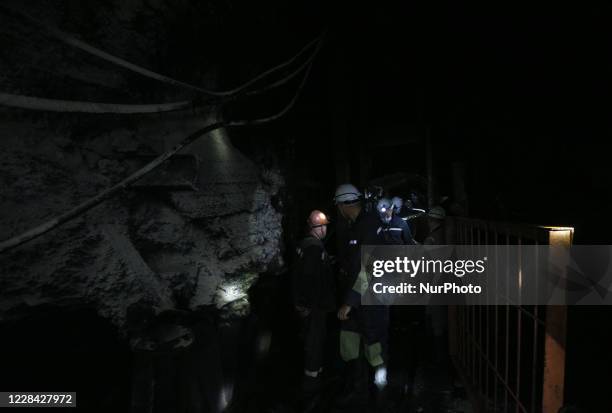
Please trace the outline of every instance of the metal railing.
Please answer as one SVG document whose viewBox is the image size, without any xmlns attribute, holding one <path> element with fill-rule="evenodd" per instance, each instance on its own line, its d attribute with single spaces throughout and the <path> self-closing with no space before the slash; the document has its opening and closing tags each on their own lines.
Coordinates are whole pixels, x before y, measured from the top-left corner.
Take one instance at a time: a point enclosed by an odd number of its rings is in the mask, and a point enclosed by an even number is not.
<svg viewBox="0 0 612 413">
<path fill-rule="evenodd" d="M 490 306 L 483 302 L 482 305 L 458 306 L 449 306 L 449 341 L 450 353 L 460 375 L 466 384 L 476 412 L 557 413 L 562 406 L 565 372 L 565 346 L 567 310 L 565 306 L 505 305 Z M 568 228 L 510 224 L 454 217 L 449 217 L 446 224 L 448 244 L 487 245 L 555 245 L 570 246 L 573 236 L 573 228 Z"/>
</svg>

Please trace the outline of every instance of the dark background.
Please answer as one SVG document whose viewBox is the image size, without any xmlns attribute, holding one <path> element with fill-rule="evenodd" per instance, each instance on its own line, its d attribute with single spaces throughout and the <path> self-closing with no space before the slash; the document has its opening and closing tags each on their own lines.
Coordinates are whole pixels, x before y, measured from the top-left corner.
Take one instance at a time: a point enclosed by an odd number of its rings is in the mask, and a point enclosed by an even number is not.
<svg viewBox="0 0 612 413">
<path fill-rule="evenodd" d="M 575 227 L 575 243 L 610 243 L 609 215 L 612 183 L 610 164 L 610 26 L 610 3 L 470 2 L 372 2 L 256 1 L 167 2 L 168 11 L 163 30 L 146 18 L 130 30 L 147 37 L 159 36 L 165 47 L 148 52 L 150 69 L 201 85 L 209 68 L 218 72 L 217 88 L 231 87 L 295 53 L 301 46 L 327 28 L 325 43 L 297 106 L 284 118 L 267 126 L 232 132 L 233 144 L 265 164 L 279 167 L 287 179 L 286 240 L 288 246 L 300 235 L 304 214 L 315 207 L 333 212 L 331 200 L 336 183 L 338 153 L 350 167 L 349 180 L 362 184 L 362 149 L 379 139 L 391 137 L 415 142 L 396 149 L 368 150 L 369 178 L 397 172 L 425 175 L 425 136 L 431 137 L 437 185 L 441 196 L 451 191 L 450 163 L 460 160 L 467 168 L 466 185 L 471 217 Z M 128 401 L 129 383 L 117 381 L 111 395 L 97 387 L 126 374 L 126 360 L 131 360 L 125 344 L 94 314 L 76 311 L 62 316 L 62 329 L 51 328 L 44 315 L 1 328 L 3 354 L 21 350 L 27 356 L 5 360 L 13 375 L 4 375 L 2 384 L 48 383 L 51 379 L 71 390 L 82 375 L 87 377 L 92 400 L 109 399 L 108 404 Z M 575 308 L 570 314 L 568 344 L 567 399 L 591 412 L 603 412 L 609 405 L 611 332 L 608 308 Z M 108 3 L 75 1 L 49 2 L 61 25 L 92 42 L 106 22 L 96 16 Z M 229 116 L 252 117 L 273 112 L 291 97 L 296 85 L 226 108 Z M 166 97 L 170 92 L 149 88 L 147 82 L 134 78 L 123 92 L 84 88 L 94 98 Z M 55 91 L 67 98 L 83 94 L 59 80 L 53 84 L 24 76 L 10 85 L 24 92 Z M 0 51 L 6 62 L 18 54 L 19 47 Z M 35 379 L 27 372 L 40 370 Z"/>
<path fill-rule="evenodd" d="M 269 53 L 278 53 L 281 39 L 298 45 L 325 25 L 329 27 L 328 41 L 298 108 L 289 117 L 262 131 L 261 141 L 277 133 L 279 144 L 286 142 L 288 134 L 295 137 L 296 150 L 302 161 L 297 167 L 311 170 L 329 194 L 332 189 L 329 171 L 335 123 L 339 116 L 346 119 L 349 155 L 353 157 L 353 179 L 358 179 L 357 141 L 380 140 L 379 130 L 396 138 L 421 138 L 428 132 L 433 141 L 436 176 L 441 192 L 450 191 L 449 162 L 464 161 L 467 165 L 467 186 L 471 216 L 550 225 L 568 225 L 576 227 L 576 243 L 606 243 L 609 239 L 606 220 L 612 176 L 608 166 L 610 128 L 609 103 L 610 38 L 607 23 L 611 6 L 603 4 L 574 5 L 517 3 L 451 4 L 424 2 L 395 2 L 331 7 L 311 2 L 302 6 L 279 5 L 279 17 L 260 34 L 270 40 L 278 32 L 285 33 L 267 44 Z M 402 148 L 374 153 L 372 175 L 401 171 L 424 173 L 424 146 L 417 143 Z M 289 21 L 292 27 L 285 32 L 280 28 Z M 254 23 L 250 19 L 240 22 L 248 27 Z M 235 48 L 245 39 L 240 36 Z"/>
</svg>

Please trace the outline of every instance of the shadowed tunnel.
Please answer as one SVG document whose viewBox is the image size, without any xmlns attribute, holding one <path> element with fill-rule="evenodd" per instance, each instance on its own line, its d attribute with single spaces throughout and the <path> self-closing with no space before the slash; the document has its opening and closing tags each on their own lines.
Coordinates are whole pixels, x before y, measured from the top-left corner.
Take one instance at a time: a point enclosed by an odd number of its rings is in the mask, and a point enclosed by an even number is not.
<svg viewBox="0 0 612 413">
<path fill-rule="evenodd" d="M 291 298 L 291 276 L 309 212 L 317 208 L 332 218 L 325 247 L 331 256 L 341 256 L 341 238 L 348 224 L 332 202 L 336 186 L 350 181 L 361 190 L 381 186 L 386 196 L 399 196 L 428 212 L 441 207 L 446 215 L 437 244 L 475 244 L 486 239 L 492 244 L 553 244 L 556 229 L 573 228 L 566 245 L 610 245 L 608 218 L 612 172 L 610 168 L 610 5 L 381 2 L 359 5 L 346 2 L 209 0 L 5 1 L 0 6 L 0 277 L 0 392 L 75 392 L 79 412 L 298 412 L 303 367 L 300 321 Z M 389 383 L 394 399 L 385 412 L 487 412 L 600 413 L 609 408 L 612 331 L 608 306 L 470 306 L 456 307 L 393 306 L 389 331 Z M 330 312 L 325 350 L 325 381 L 318 412 L 381 411 L 367 404 L 341 408 L 334 402 L 346 382 L 338 348 L 339 320 Z M 426 214 L 409 221 L 415 241 L 426 244 L 434 232 Z"/>
</svg>

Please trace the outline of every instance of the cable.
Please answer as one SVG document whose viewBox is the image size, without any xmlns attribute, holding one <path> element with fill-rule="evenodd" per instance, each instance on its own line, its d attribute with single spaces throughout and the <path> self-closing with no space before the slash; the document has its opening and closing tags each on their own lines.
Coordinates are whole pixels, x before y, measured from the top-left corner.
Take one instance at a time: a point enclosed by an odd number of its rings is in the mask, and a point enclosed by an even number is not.
<svg viewBox="0 0 612 413">
<path fill-rule="evenodd" d="M 100 114 L 108 113 L 117 114 L 143 114 L 168 112 L 180 110 L 188 108 L 195 104 L 195 102 L 189 101 L 183 101 L 167 103 L 151 104 L 124 104 L 78 101 L 74 101 L 51 99 L 29 96 L 4 93 L 0 92 L 0 105 L 24 109 L 57 112 L 93 113 Z M 321 46 L 321 40 L 313 53 L 306 61 L 290 74 L 279 80 L 262 88 L 244 93 L 249 96 L 260 94 L 284 84 L 291 80 L 305 69 L 306 67 L 308 71 Z M 240 91 L 233 96 L 236 98 L 240 96 Z"/>
<path fill-rule="evenodd" d="M 294 105 L 297 101 L 301 93 L 310 73 L 312 66 L 312 62 L 308 67 L 304 76 L 295 94 L 288 104 L 280 111 L 273 115 L 267 117 L 249 120 L 233 121 L 227 124 L 228 127 L 235 127 L 244 126 L 257 125 L 265 123 L 270 122 L 279 118 L 286 114 Z"/>
<path fill-rule="evenodd" d="M 24 109 L 57 112 L 67 112 L 90 113 L 102 114 L 106 113 L 119 114 L 137 114 L 160 113 L 180 110 L 188 108 L 195 104 L 195 102 L 189 101 L 183 101 L 167 103 L 151 104 L 124 104 L 78 101 L 74 101 L 51 99 L 5 93 L 0 92 L 0 105 Z M 286 76 L 271 84 L 267 85 L 262 88 L 244 93 L 249 96 L 260 94 L 284 84 L 291 80 L 306 68 L 308 72 L 311 65 L 318 53 L 322 45 L 322 35 L 317 39 L 318 44 L 315 50 L 308 59 L 295 70 Z M 236 98 L 240 96 L 244 88 L 240 88 L 233 92 L 233 97 Z M 248 86 L 258 79 L 253 79 L 247 86 Z"/>
<path fill-rule="evenodd" d="M 158 113 L 176 111 L 192 107 L 193 103 L 190 101 L 183 101 L 167 103 L 151 104 L 123 104 L 77 101 L 72 101 L 52 99 L 4 93 L 0 92 L 0 105 L 17 108 L 33 110 L 57 112 L 71 112 L 103 114 L 107 113 L 118 114 L 143 114 Z"/>
<path fill-rule="evenodd" d="M 308 60 L 314 59 L 322 43 L 325 34 L 323 33 L 303 47 L 299 52 L 290 59 L 266 71 L 246 82 L 242 85 L 233 89 L 223 92 L 218 92 L 226 96 L 230 96 L 238 94 L 257 82 L 272 74 L 285 68 L 292 64 L 308 49 L 314 44 L 318 42 L 318 46 Z M 282 84 L 300 72 L 305 65 L 304 64 L 294 72 L 285 78 L 281 80 L 279 84 Z M 269 86 L 266 90 L 270 89 Z"/>
<path fill-rule="evenodd" d="M 159 156 L 145 166 L 115 185 L 105 190 L 94 197 L 89 199 L 61 215 L 8 240 L 0 243 L 0 253 L 4 252 L 15 247 L 40 236 L 69 221 L 85 212 L 104 201 L 143 177 L 150 172 L 158 167 L 164 162 L 182 149 L 196 140 L 203 135 L 224 126 L 224 122 L 216 122 L 201 129 L 193 133 L 186 138 L 170 150 Z"/>
<path fill-rule="evenodd" d="M 251 91 L 244 93 L 248 96 L 260 94 L 277 87 L 282 85 L 286 83 L 292 79 L 300 73 L 304 68 L 308 67 L 308 71 L 311 64 L 314 60 L 318 54 L 323 44 L 324 39 L 326 34 L 325 35 L 325 31 L 318 39 L 318 43 L 316 48 L 306 61 L 301 64 L 296 70 L 292 72 L 288 75 L 281 79 L 275 82 L 256 90 Z"/>
<path fill-rule="evenodd" d="M 274 115 L 263 118 L 250 120 L 227 122 L 215 122 L 191 134 L 170 150 L 159 156 L 149 163 L 120 182 L 57 217 L 47 221 L 42 224 L 0 243 L 0 254 L 34 239 L 77 217 L 123 190 L 157 168 L 181 150 L 194 142 L 201 137 L 217 129 L 228 126 L 236 127 L 243 126 L 258 125 L 276 120 L 288 112 L 296 103 L 308 78 L 312 65 L 312 61 L 308 67 L 306 73 L 293 97 L 285 107 Z"/>
<path fill-rule="evenodd" d="M 88 44 L 80 40 L 73 36 L 51 26 L 21 11 L 16 10 L 0 3 L 0 9 L 16 15 L 44 29 L 51 35 L 64 43 L 119 66 L 144 76 L 173 85 L 200 92 L 210 96 L 221 97 L 229 97 L 242 91 L 259 81 L 291 65 L 307 50 L 316 42 L 321 40 L 322 36 L 319 36 L 301 49 L 298 53 L 288 60 L 266 71 L 237 87 L 226 91 L 215 91 L 204 89 L 170 77 L 162 75 L 127 61 Z"/>
</svg>

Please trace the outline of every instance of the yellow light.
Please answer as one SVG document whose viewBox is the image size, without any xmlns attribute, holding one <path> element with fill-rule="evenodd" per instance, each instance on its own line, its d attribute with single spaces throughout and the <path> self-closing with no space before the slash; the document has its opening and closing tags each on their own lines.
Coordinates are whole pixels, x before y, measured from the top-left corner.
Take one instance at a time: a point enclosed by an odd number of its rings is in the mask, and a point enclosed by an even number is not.
<svg viewBox="0 0 612 413">
<path fill-rule="evenodd" d="M 541 228 L 546 229 L 552 231 L 568 231 L 572 233 L 574 232 L 574 228 L 572 227 L 551 226 L 541 226 Z"/>
<path fill-rule="evenodd" d="M 572 243 L 574 231 L 574 227 L 561 227 L 550 226 L 546 227 L 541 227 L 549 231 L 549 243 L 552 245 L 561 245 L 569 247 Z"/>
</svg>

